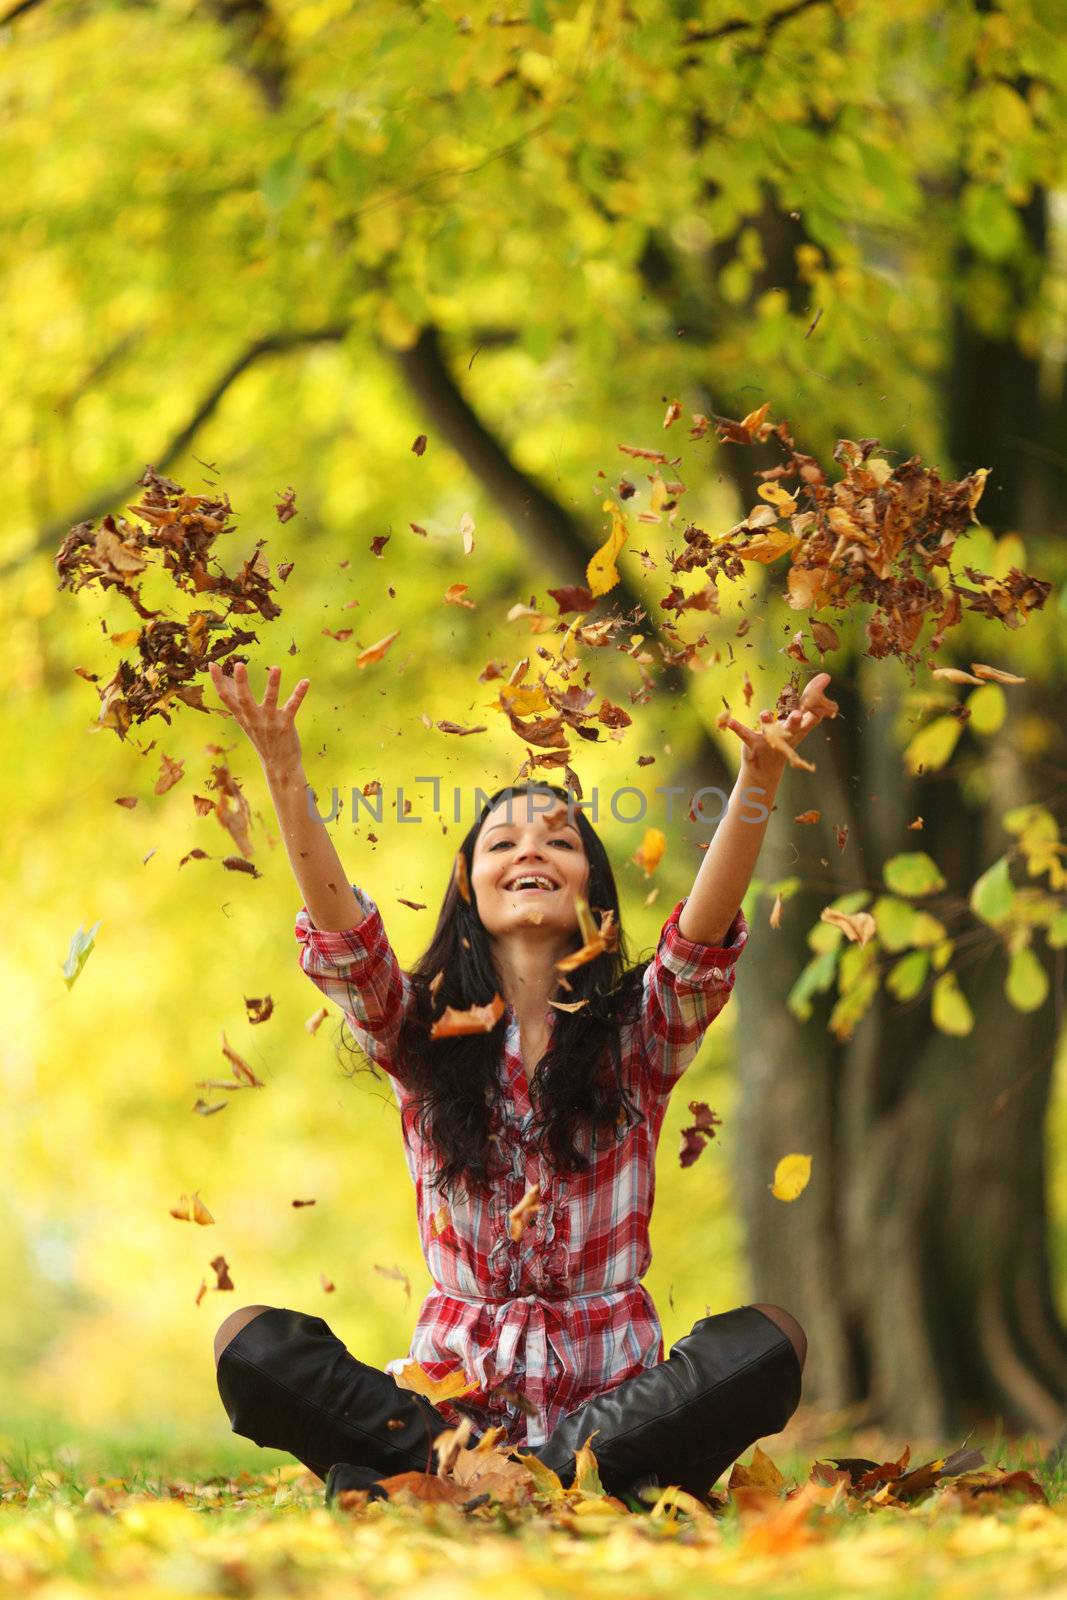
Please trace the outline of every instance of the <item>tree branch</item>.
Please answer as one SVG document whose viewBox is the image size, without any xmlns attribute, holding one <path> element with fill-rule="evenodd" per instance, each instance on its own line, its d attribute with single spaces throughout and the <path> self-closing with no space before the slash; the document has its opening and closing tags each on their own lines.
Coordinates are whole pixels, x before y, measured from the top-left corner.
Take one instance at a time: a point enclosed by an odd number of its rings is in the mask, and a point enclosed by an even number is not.
<svg viewBox="0 0 1067 1600">
<path fill-rule="evenodd" d="M 178 458 L 216 409 L 226 392 L 242 373 L 264 356 L 284 353 L 305 344 L 341 340 L 349 330 L 345 324 L 311 330 L 280 332 L 254 341 L 234 361 L 203 398 L 192 415 L 154 460 L 155 469 L 163 473 Z M 0 578 L 6 577 L 37 555 L 54 548 L 71 526 L 79 522 L 95 520 L 116 506 L 136 485 L 136 478 L 124 477 L 122 481 L 97 494 L 78 508 L 42 528 L 32 546 L 0 567 Z"/>
</svg>

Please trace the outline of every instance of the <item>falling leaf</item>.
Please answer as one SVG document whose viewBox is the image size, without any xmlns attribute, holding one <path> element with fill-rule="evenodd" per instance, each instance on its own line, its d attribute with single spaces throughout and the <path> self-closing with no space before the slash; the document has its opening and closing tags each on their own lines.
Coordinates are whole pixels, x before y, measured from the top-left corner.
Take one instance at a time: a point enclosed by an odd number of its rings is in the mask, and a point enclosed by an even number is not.
<svg viewBox="0 0 1067 1600">
<path fill-rule="evenodd" d="M 433 1379 L 416 1360 L 408 1360 L 393 1376 L 398 1387 L 422 1395 L 435 1403 L 454 1399 L 478 1389 L 478 1381 L 469 1379 L 462 1369 L 458 1369 L 439 1379 Z"/>
<path fill-rule="evenodd" d="M 71 939 L 68 954 L 62 968 L 63 975 L 69 991 L 79 975 L 95 945 L 95 936 L 101 924 L 99 920 L 86 932 L 80 925 Z"/>
<path fill-rule="evenodd" d="M 397 636 L 400 630 L 395 630 L 364 650 L 356 658 L 356 666 L 362 668 L 382 659 Z"/>
<path fill-rule="evenodd" d="M 679 1155 L 680 1166 L 686 1168 L 690 1166 L 698 1159 L 706 1144 L 714 1138 L 716 1127 L 721 1125 L 721 1119 L 705 1102 L 689 1101 L 688 1108 L 694 1118 L 694 1122 L 681 1130 L 681 1145 Z"/>
<path fill-rule="evenodd" d="M 460 522 L 460 530 L 465 555 L 470 555 L 474 548 L 474 542 L 475 524 L 472 517 L 468 513 L 464 513 Z"/>
<path fill-rule="evenodd" d="M 612 521 L 611 531 L 607 539 L 588 561 L 586 571 L 586 582 L 591 593 L 595 598 L 608 592 L 619 583 L 619 574 L 615 562 L 628 535 L 624 518 L 616 505 L 609 499 L 603 503 L 602 509 L 611 513 Z"/>
<path fill-rule="evenodd" d="M 316 1199 L 293 1199 L 291 1202 L 291 1207 L 298 1208 L 316 1205 Z"/>
<path fill-rule="evenodd" d="M 191 1196 L 182 1193 L 177 1206 L 170 1207 L 170 1215 L 179 1220 L 191 1221 L 201 1225 L 212 1225 L 215 1220 L 211 1213 L 199 1198 L 198 1192 L 194 1192 Z"/>
<path fill-rule="evenodd" d="M 199 1097 L 192 1108 L 196 1113 L 206 1116 L 214 1114 L 222 1110 L 226 1109 L 228 1102 L 224 1101 L 213 1104 L 209 1104 Z"/>
<path fill-rule="evenodd" d="M 415 438 L 411 448 L 413 453 L 420 457 L 425 453 L 427 442 L 427 435 L 421 434 Z"/>
<path fill-rule="evenodd" d="M 434 1238 L 439 1237 L 447 1230 L 451 1220 L 449 1209 L 446 1203 L 442 1202 L 432 1215 L 431 1220 L 432 1229 Z"/>
<path fill-rule="evenodd" d="M 280 498 L 275 507 L 276 515 L 279 522 L 285 523 L 293 517 L 298 514 L 295 504 L 295 490 L 290 486 Z"/>
<path fill-rule="evenodd" d="M 328 1015 L 329 1007 L 323 1006 L 316 1010 L 305 1022 L 305 1028 L 310 1034 L 314 1035 Z"/>
<path fill-rule="evenodd" d="M 224 1030 L 220 1034 L 222 1045 L 222 1052 L 230 1062 L 234 1076 L 240 1084 L 252 1087 L 261 1087 L 266 1086 L 255 1075 L 244 1059 L 229 1047 Z"/>
<path fill-rule="evenodd" d="M 227 1262 L 221 1254 L 210 1260 L 209 1266 L 215 1271 L 217 1280 L 215 1287 L 217 1291 L 234 1291 L 234 1285 L 230 1276 Z"/>
<path fill-rule="evenodd" d="M 115 803 L 129 809 L 133 809 L 138 803 L 138 797 L 134 796 L 122 796 L 116 798 Z"/>
<path fill-rule="evenodd" d="M 780 893 L 776 895 L 769 917 L 769 926 L 773 929 L 778 929 L 781 924 L 783 905 L 782 897 Z"/>
<path fill-rule="evenodd" d="M 794 821 L 799 824 L 810 825 L 818 823 L 821 816 L 821 812 L 817 810 L 807 810 L 795 816 Z"/>
<path fill-rule="evenodd" d="M 807 1186 L 810 1176 L 812 1159 L 810 1155 L 790 1154 L 780 1159 L 776 1166 L 771 1192 L 777 1199 L 788 1202 L 795 1201 Z"/>
<path fill-rule="evenodd" d="M 865 945 L 877 931 L 875 919 L 870 913 L 863 911 L 846 913 L 827 906 L 820 914 L 820 920 L 840 929 L 850 941 Z"/>
<path fill-rule="evenodd" d="M 960 669 L 949 667 L 935 668 L 932 673 L 932 677 L 958 684 L 981 684 L 983 679 Z"/>
<path fill-rule="evenodd" d="M 522 1198 L 509 1212 L 509 1225 L 512 1241 L 518 1241 L 523 1235 L 524 1231 L 540 1208 L 540 1189 L 538 1184 L 526 1191 Z"/>
<path fill-rule="evenodd" d="M 250 1024 L 262 1023 L 269 1019 L 273 1012 L 273 1001 L 270 995 L 260 998 L 243 997 Z"/>
<path fill-rule="evenodd" d="M 325 1293 L 331 1293 L 335 1292 L 335 1284 L 325 1274 L 320 1272 L 320 1283 L 322 1288 Z"/>
<path fill-rule="evenodd" d="M 1003 684 L 1021 684 L 1027 682 L 1026 678 L 980 663 L 971 663 L 971 670 L 979 680 L 987 680 Z"/>
<path fill-rule="evenodd" d="M 492 1031 L 505 1010 L 505 1002 L 498 992 L 488 1004 L 472 1006 L 466 1009 L 457 1009 L 447 1005 L 441 1017 L 432 1024 L 429 1035 L 431 1039 L 443 1038 Z"/>
<path fill-rule="evenodd" d="M 661 830 L 648 827 L 645 831 L 641 844 L 633 857 L 635 864 L 641 867 L 646 877 L 650 876 L 659 864 L 666 849 L 666 836 Z"/>
<path fill-rule="evenodd" d="M 411 1286 L 409 1278 L 399 1267 L 386 1268 L 374 1263 L 374 1270 L 384 1277 L 401 1282 L 404 1287 L 407 1302 L 410 1302 L 411 1294 Z"/>
<path fill-rule="evenodd" d="M 476 609 L 476 603 L 464 597 L 469 587 L 466 583 L 454 583 L 445 591 L 444 598 L 445 603 L 463 606 L 470 609 Z"/>
</svg>

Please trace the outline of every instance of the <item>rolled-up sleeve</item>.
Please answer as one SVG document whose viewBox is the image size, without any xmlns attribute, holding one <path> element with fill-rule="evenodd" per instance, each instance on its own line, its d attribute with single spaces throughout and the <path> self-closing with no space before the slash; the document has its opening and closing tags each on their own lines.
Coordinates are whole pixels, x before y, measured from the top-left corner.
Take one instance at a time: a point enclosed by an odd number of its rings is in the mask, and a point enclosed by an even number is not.
<svg viewBox="0 0 1067 1600">
<path fill-rule="evenodd" d="M 638 1031 L 639 1052 L 638 1075 L 655 1098 L 665 1098 L 696 1055 L 706 1029 L 725 1006 L 733 989 L 736 963 L 750 933 L 744 914 L 739 909 L 721 945 L 706 944 L 683 937 L 677 924 L 687 900 L 680 900 L 662 927 L 656 952 L 646 968 Z"/>
<path fill-rule="evenodd" d="M 403 1077 L 402 1063 L 397 1060 L 397 1039 L 413 993 L 410 978 L 401 969 L 388 938 L 379 909 L 369 895 L 353 883 L 352 888 L 365 917 L 356 927 L 344 930 L 321 930 L 315 927 L 305 905 L 296 916 L 295 935 L 299 945 L 299 965 L 327 998 L 340 1006 L 356 1042 L 374 1062 L 400 1081 Z"/>
</svg>

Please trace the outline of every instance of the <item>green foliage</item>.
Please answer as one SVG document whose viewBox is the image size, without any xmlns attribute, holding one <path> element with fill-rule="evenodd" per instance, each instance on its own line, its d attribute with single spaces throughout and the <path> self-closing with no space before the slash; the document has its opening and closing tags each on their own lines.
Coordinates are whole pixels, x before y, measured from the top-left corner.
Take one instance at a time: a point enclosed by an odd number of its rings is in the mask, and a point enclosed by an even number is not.
<svg viewBox="0 0 1067 1600">
<path fill-rule="evenodd" d="M 396 362 L 425 324 L 439 329 L 447 365 L 476 415 L 527 477 L 558 494 L 594 544 L 602 480 L 632 466 L 618 442 L 662 443 L 662 396 L 737 415 L 764 394 L 796 423 L 801 447 L 828 452 L 841 431 L 943 459 L 941 377 L 953 309 L 965 305 L 993 338 L 1010 327 L 1001 271 L 1031 273 L 1016 217 L 1037 184 L 1063 187 L 1064 31 L 1043 7 L 802 7 L 705 18 L 697 7 L 432 5 L 399 14 L 382 0 L 279 7 L 254 47 L 225 22 L 244 8 L 111 4 L 33 6 L 7 29 L 0 78 L 5 101 L 3 227 L 5 561 L 31 549 L 44 526 L 63 525 L 161 458 L 226 372 L 250 355 L 165 470 L 196 490 L 212 462 L 240 514 L 234 546 L 246 555 L 258 535 L 296 563 L 278 621 L 253 650 L 253 676 L 275 659 L 313 679 L 303 735 L 315 784 L 407 783 L 436 770 L 467 792 L 512 777 L 517 749 L 507 733 L 451 741 L 421 719 L 483 720 L 482 669 L 492 654 L 511 663 L 538 641 L 502 623 L 493 603 L 550 580 L 438 430 L 421 461 L 409 450 L 428 413 Z M 4 1264 L 20 1289 L 0 1314 L 6 1385 L 53 1397 L 71 1419 L 181 1415 L 227 1430 L 211 1386 L 210 1333 L 235 1302 L 272 1301 L 324 1312 L 365 1359 L 381 1363 L 405 1347 L 425 1274 L 388 1091 L 339 1076 L 335 1020 L 307 1034 L 317 995 L 295 967 L 294 894 L 258 771 L 242 748 L 229 757 L 261 819 L 258 882 L 182 855 L 221 843 L 189 801 L 209 770 L 205 742 L 233 743 L 215 716 L 153 725 L 142 742 L 187 761 L 188 779 L 160 797 L 138 747 L 92 733 L 96 697 L 73 669 L 114 660 L 102 634 L 132 621 L 115 594 L 100 607 L 56 595 L 50 548 L 3 586 L 7 722 L 0 736 L 8 924 L 20 934 L 5 968 Z M 823 923 L 787 1002 L 802 1017 L 836 984 L 832 1025 L 847 1032 L 872 1004 L 881 972 L 896 998 L 911 999 L 954 955 L 949 906 L 905 906 L 946 887 L 919 874 L 875 901 L 876 937 L 860 951 Z M 424 948 L 458 837 L 455 821 L 353 832 L 345 814 L 335 827 L 345 863 L 378 900 L 402 960 Z M 701 1228 L 656 1227 L 651 1283 L 669 1338 L 746 1291 L 726 1167 L 701 1166 Z M 1056 826 L 1028 813 L 1013 832 L 1019 861 L 1050 890 L 976 890 L 975 913 L 1007 940 L 1042 929 L 1050 947 L 1067 943 Z M 636 869 L 620 868 L 631 939 L 647 951 L 667 903 L 687 892 L 699 856 L 691 841 L 672 842 L 651 908 Z M 717 625 L 723 660 L 688 689 L 708 724 L 752 663 L 785 675 L 775 640 L 735 654 L 733 600 Z M 221 1028 L 269 1085 L 208 1120 L 192 1113 L 196 1080 L 219 1073 Z M 977 689 L 966 726 L 939 700 L 919 738 L 972 754 L 992 732 L 997 696 Z M 705 442 L 685 456 L 702 521 L 717 532 L 741 512 Z M 692 1207 L 692 1176 L 679 1173 L 670 1122 L 660 1152 L 660 1216 Z M 353 625 L 353 648 L 400 628 L 387 673 L 358 675 L 349 649 L 321 632 Z M 479 533 L 464 574 L 480 609 L 462 613 L 440 601 L 459 564 L 459 517 L 470 511 Z M 637 707 L 632 748 L 660 752 L 682 717 L 654 703 Z M 755 218 L 770 204 L 798 285 L 772 282 Z M 692 1073 L 729 1109 L 725 1023 Z M 1009 641 L 1019 671 L 1056 660 L 1056 637 L 1034 626 Z M 199 1187 L 219 1221 L 203 1231 L 167 1217 L 177 1193 Z M 91 933 L 59 973 L 62 945 L 98 906 L 110 933 L 85 967 Z M 193 1299 L 208 1258 L 224 1248 L 238 1291 Z M 1012 548 L 977 527 L 960 552 L 988 570 Z M 1037 993 L 1028 944 L 1005 955 L 1024 1003 Z M 1027 348 L 1054 347 L 1037 296 L 1018 335 Z M 661 568 L 680 531 L 667 523 L 641 530 Z M 277 1017 L 252 1029 L 242 998 L 270 992 Z M 588 782 L 611 787 L 615 747 L 590 755 Z M 641 690 L 635 662 L 612 662 L 618 699 Z M 299 519 L 279 528 L 273 497 L 295 484 Z M 413 1279 L 413 1303 L 373 1268 L 397 1262 Z M 607 826 L 613 860 L 630 862 L 633 834 Z M 960 239 L 980 252 L 977 266 L 954 270 Z M 767 887 L 788 903 L 801 885 L 796 875 Z M 292 1212 L 295 1194 L 317 1194 L 318 1207 Z M 745 575 L 764 603 L 768 573 Z"/>
</svg>

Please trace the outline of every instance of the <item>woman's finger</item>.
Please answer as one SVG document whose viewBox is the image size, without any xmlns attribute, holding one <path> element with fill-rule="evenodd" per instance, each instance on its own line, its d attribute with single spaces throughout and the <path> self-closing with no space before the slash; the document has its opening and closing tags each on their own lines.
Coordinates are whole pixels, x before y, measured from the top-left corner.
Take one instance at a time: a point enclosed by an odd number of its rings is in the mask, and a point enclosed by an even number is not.
<svg viewBox="0 0 1067 1600">
<path fill-rule="evenodd" d="M 296 686 L 282 709 L 287 713 L 294 714 L 302 702 L 310 685 L 310 680 L 302 679 Z"/>
<path fill-rule="evenodd" d="M 732 717 L 725 720 L 722 725 L 729 728 L 739 736 L 748 748 L 753 748 L 757 742 L 758 734 Z"/>
<path fill-rule="evenodd" d="M 277 709 L 277 696 L 281 673 L 281 668 L 273 665 L 269 670 L 264 696 L 262 704 L 264 708 Z"/>
</svg>

